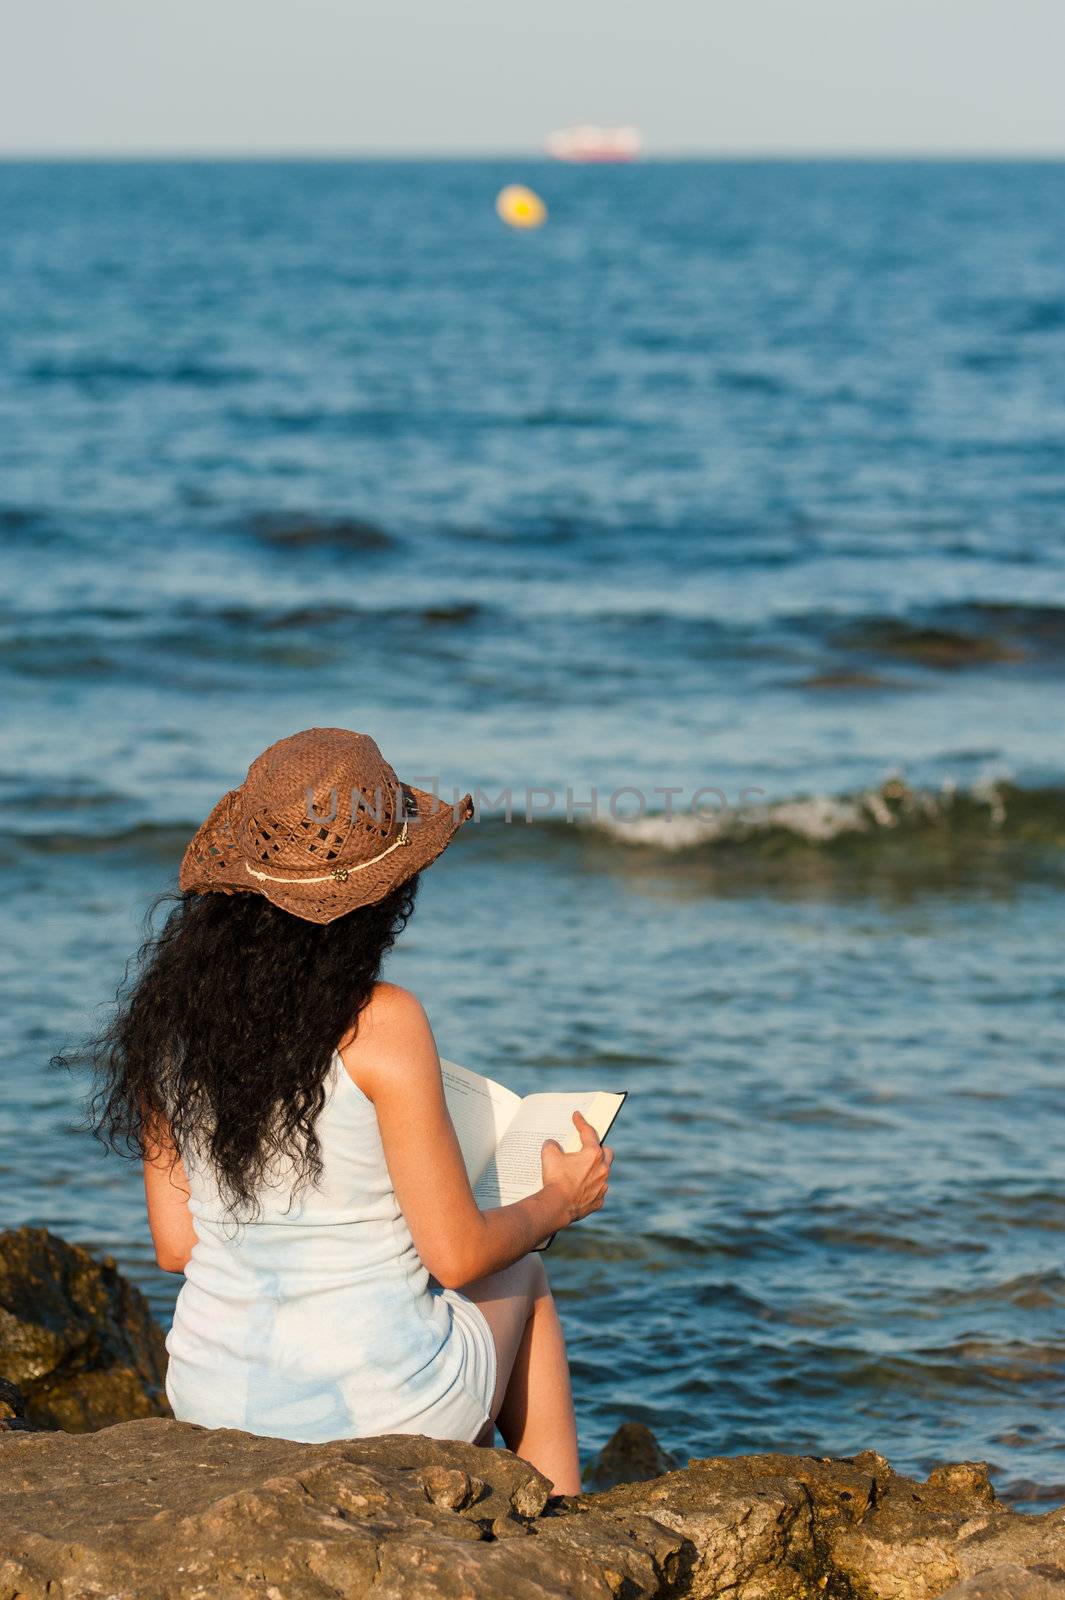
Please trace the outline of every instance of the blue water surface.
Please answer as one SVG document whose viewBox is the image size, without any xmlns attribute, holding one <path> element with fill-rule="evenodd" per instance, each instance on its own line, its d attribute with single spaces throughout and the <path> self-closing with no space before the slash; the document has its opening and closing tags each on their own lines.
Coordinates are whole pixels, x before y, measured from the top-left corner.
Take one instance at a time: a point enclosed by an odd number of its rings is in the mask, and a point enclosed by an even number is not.
<svg viewBox="0 0 1065 1600">
<path fill-rule="evenodd" d="M 4 1014 L 0 1213 L 114 1253 L 167 1319 L 177 1285 L 151 1262 L 137 1175 L 77 1131 L 80 1086 L 46 1065 L 113 992 L 151 896 L 173 880 L 186 837 L 264 745 L 301 726 L 341 724 L 371 731 L 406 777 L 513 796 L 514 822 L 489 806 L 433 870 L 390 974 L 423 996 L 444 1052 L 528 1090 L 586 1084 L 629 1089 L 608 1209 L 558 1240 L 549 1259 L 570 1342 L 584 1449 L 593 1451 L 624 1417 L 642 1417 L 676 1453 L 879 1448 L 905 1470 L 958 1458 L 987 1458 L 1000 1491 L 1031 1505 L 1065 1497 L 1062 1057 L 1065 601 L 1065 166 L 1052 163 L 657 163 L 613 169 L 508 163 L 0 164 L 0 683 L 6 715 L 0 748 L 0 985 Z M 493 213 L 495 191 L 514 179 L 534 183 L 551 210 L 540 232 L 508 232 Z"/>
</svg>

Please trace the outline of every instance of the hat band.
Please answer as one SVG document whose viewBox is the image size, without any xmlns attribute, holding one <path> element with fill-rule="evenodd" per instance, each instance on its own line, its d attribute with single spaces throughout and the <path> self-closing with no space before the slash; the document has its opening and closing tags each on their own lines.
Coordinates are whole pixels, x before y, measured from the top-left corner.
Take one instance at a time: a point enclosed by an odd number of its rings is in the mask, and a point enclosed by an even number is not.
<svg viewBox="0 0 1065 1600">
<path fill-rule="evenodd" d="M 409 843 L 407 822 L 404 821 L 401 832 L 391 845 L 374 857 L 366 861 L 350 867 L 338 866 L 325 875 L 307 878 L 297 878 L 272 875 L 258 870 L 245 863 L 247 872 L 255 879 L 295 886 L 333 881 L 344 883 L 351 874 L 363 870 L 385 858 L 398 848 Z"/>
</svg>

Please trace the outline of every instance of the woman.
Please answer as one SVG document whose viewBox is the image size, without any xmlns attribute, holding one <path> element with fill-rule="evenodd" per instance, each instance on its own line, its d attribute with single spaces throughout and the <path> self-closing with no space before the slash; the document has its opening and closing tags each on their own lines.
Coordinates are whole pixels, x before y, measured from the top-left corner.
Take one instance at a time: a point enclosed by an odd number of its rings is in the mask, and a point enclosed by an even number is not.
<svg viewBox="0 0 1065 1600">
<path fill-rule="evenodd" d="M 398 781 L 371 737 L 337 729 L 314 729 L 277 742 L 253 762 L 243 785 L 223 797 L 188 846 L 180 872 L 181 895 L 159 935 L 142 950 L 140 970 L 94 1055 L 101 1078 L 93 1111 L 101 1137 L 142 1157 L 150 1227 L 160 1267 L 185 1274 L 169 1339 L 168 1395 L 179 1419 L 310 1441 L 402 1431 L 490 1443 L 495 1422 L 508 1446 L 542 1471 L 559 1494 L 580 1492 L 577 1443 L 564 1339 L 536 1243 L 602 1206 L 612 1155 L 579 1116 L 580 1150 L 568 1154 L 551 1141 L 542 1148 L 543 1189 L 526 1200 L 483 1213 L 477 1210 L 445 1103 L 437 1050 L 425 1012 L 413 993 L 379 980 L 382 960 L 412 913 L 418 878 L 473 812 L 469 796 L 454 810 Z"/>
</svg>

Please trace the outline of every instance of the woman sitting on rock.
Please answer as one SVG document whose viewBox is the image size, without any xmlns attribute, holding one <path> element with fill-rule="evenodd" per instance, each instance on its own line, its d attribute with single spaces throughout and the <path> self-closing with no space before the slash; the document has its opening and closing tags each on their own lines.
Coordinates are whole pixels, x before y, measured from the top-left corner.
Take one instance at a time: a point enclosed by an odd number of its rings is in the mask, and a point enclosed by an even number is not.
<svg viewBox="0 0 1065 1600">
<path fill-rule="evenodd" d="M 368 735 L 317 728 L 280 741 L 254 761 L 243 784 L 223 797 L 190 843 L 180 870 L 181 895 L 159 935 L 142 950 L 140 970 L 95 1053 L 101 1080 L 94 1111 L 101 1136 L 143 1158 L 149 1222 L 160 1266 L 185 1275 L 169 1337 L 168 1396 L 178 1419 L 310 1442 L 403 1431 L 490 1444 L 495 1422 L 509 1447 L 541 1470 L 560 1494 L 580 1491 L 577 1443 L 564 1338 L 536 1244 L 603 1205 L 611 1156 L 580 1117 L 581 1149 L 570 1155 L 550 1141 L 542 1151 L 543 1188 L 528 1199 L 481 1213 L 475 1202 L 444 1097 L 438 1053 L 426 1015 L 413 993 L 379 980 L 382 961 L 412 913 L 418 879 L 473 811 L 469 796 L 457 810 L 399 782 Z"/>
</svg>

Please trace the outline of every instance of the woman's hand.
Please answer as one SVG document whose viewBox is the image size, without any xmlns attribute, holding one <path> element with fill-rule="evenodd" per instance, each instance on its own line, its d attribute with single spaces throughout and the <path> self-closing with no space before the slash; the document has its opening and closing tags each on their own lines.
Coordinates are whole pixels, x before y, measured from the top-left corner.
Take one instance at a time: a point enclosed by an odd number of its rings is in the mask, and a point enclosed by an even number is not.
<svg viewBox="0 0 1065 1600">
<path fill-rule="evenodd" d="M 417 1253 L 431 1275 L 446 1288 L 459 1288 L 513 1264 L 557 1231 L 602 1205 L 612 1153 L 601 1149 L 593 1129 L 582 1117 L 573 1118 L 583 1140 L 581 1151 L 567 1155 L 551 1140 L 544 1150 L 542 1168 L 545 1186 L 521 1200 L 481 1212 L 474 1198 L 462 1153 L 447 1107 L 439 1057 L 427 1017 L 414 995 L 394 985 L 380 984 L 359 1016 L 357 1034 L 339 1045 L 341 1060 L 354 1083 L 373 1103 L 389 1173 Z"/>
<path fill-rule="evenodd" d="M 580 1113 L 575 1111 L 572 1120 L 580 1135 L 581 1149 L 572 1153 L 564 1153 L 557 1141 L 548 1139 L 542 1147 L 541 1161 L 544 1188 L 556 1194 L 562 1208 L 563 1220 L 560 1225 L 564 1227 L 601 1208 L 607 1192 L 609 1171 L 613 1158 L 613 1150 L 601 1145 L 594 1128 Z"/>
</svg>

